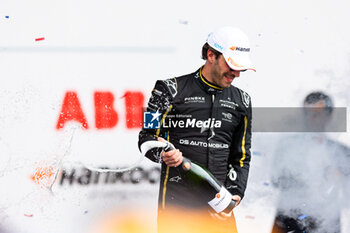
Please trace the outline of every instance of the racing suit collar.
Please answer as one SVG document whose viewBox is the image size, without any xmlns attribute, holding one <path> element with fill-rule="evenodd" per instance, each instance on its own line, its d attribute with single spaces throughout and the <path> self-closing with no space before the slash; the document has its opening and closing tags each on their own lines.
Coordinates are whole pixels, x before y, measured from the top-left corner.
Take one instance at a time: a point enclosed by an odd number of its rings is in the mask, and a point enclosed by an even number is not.
<svg viewBox="0 0 350 233">
<path fill-rule="evenodd" d="M 202 74 L 202 70 L 203 66 L 198 70 L 199 76 L 199 78 L 198 78 L 200 85 L 206 92 L 210 94 L 214 94 L 221 93 L 223 89 L 222 87 L 218 87 L 218 86 L 208 81 Z"/>
</svg>

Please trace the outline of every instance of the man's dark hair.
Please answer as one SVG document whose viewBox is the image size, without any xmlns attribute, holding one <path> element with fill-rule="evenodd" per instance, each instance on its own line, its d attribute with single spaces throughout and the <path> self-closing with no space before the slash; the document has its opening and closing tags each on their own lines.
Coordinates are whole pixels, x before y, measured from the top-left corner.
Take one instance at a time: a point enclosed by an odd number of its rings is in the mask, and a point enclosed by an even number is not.
<svg viewBox="0 0 350 233">
<path fill-rule="evenodd" d="M 207 43 L 205 43 L 202 48 L 202 59 L 207 60 L 207 51 L 209 50 L 213 52 L 215 56 L 215 58 L 219 57 L 222 53 L 214 49 Z"/>
<path fill-rule="evenodd" d="M 307 104 L 312 104 L 316 103 L 320 101 L 324 101 L 325 105 L 326 105 L 326 109 L 328 113 L 331 113 L 333 109 L 333 102 L 331 98 L 326 94 L 318 91 L 319 92 L 313 92 L 307 95 L 304 100 L 304 106 Z"/>
</svg>

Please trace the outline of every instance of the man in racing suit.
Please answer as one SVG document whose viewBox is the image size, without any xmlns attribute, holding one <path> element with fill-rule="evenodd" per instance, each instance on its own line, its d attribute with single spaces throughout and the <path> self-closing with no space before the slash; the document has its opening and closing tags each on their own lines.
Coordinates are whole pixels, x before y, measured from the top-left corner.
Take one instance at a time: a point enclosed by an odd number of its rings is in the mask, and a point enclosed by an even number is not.
<svg viewBox="0 0 350 233">
<path fill-rule="evenodd" d="M 249 43 L 244 33 L 238 29 L 226 27 L 218 30 L 208 36 L 207 42 L 202 49 L 202 56 L 206 61 L 205 65 L 193 73 L 179 77 L 157 81 L 148 104 L 147 111 L 159 114 L 161 127 L 157 129 L 142 129 L 139 135 L 139 147 L 141 151 L 142 144 L 148 141 L 163 138 L 171 142 L 176 149 L 166 152 L 159 148 L 151 149 L 145 154 L 150 160 L 161 163 L 161 176 L 159 194 L 158 223 L 158 232 L 171 232 L 168 220 L 166 226 L 159 227 L 163 214 L 174 207 L 188 210 L 200 209 L 205 211 L 208 216 L 209 205 L 201 198 L 206 194 L 200 195 L 187 185 L 177 167 L 182 162 L 183 156 L 208 169 L 226 188 L 233 196 L 237 206 L 244 196 L 249 172 L 251 137 L 251 125 L 252 115 L 250 97 L 247 93 L 231 85 L 233 79 L 239 77 L 241 71 L 254 70 L 251 66 L 249 58 Z M 236 232 L 234 223 L 226 230 L 213 230 L 205 229 L 205 232 Z M 228 219 L 234 220 L 233 214 L 231 217 L 214 215 L 224 221 Z M 187 232 L 197 232 L 194 226 Z M 174 218 L 174 222 L 178 223 Z"/>
</svg>

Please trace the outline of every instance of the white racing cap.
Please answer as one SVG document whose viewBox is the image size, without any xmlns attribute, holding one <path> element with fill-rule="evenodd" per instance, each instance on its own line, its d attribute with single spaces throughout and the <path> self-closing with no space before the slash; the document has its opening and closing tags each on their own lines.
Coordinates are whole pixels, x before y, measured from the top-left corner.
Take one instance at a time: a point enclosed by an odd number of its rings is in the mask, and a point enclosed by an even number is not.
<svg viewBox="0 0 350 233">
<path fill-rule="evenodd" d="M 213 48 L 218 51 L 222 53 L 227 63 L 231 69 L 238 70 L 251 70 L 256 71 L 252 64 L 250 60 L 250 46 L 248 38 L 244 32 L 237 28 L 229 27 L 223 27 L 209 34 L 207 39 L 207 43 Z"/>
</svg>

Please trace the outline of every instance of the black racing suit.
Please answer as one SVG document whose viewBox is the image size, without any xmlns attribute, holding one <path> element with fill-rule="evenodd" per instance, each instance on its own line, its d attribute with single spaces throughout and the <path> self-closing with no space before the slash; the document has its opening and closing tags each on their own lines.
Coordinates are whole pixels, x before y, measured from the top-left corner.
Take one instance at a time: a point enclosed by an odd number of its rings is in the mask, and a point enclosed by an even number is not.
<svg viewBox="0 0 350 233">
<path fill-rule="evenodd" d="M 234 195 L 236 194 L 243 198 L 247 183 L 250 159 L 251 135 L 251 122 L 252 118 L 250 98 L 248 94 L 233 86 L 226 88 L 220 88 L 209 82 L 202 75 L 200 69 L 193 73 L 167 80 L 157 81 L 148 104 L 147 111 L 155 112 L 159 110 L 164 120 L 160 129 L 142 129 L 139 135 L 139 147 L 148 140 L 154 140 L 158 137 L 162 137 L 168 140 L 188 158 L 206 168 L 220 181 L 225 185 L 226 189 Z M 181 175 L 177 168 L 169 167 L 162 161 L 161 168 L 161 177 L 159 195 L 159 209 L 164 210 L 170 205 L 177 205 L 193 208 L 209 207 L 190 187 L 185 185 Z M 145 156 L 156 162 L 161 162 L 160 153 L 162 149 L 151 149 Z M 183 120 L 183 125 L 173 123 Z"/>
</svg>

